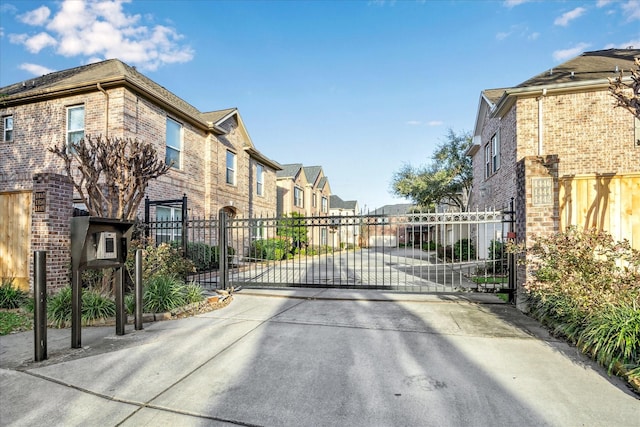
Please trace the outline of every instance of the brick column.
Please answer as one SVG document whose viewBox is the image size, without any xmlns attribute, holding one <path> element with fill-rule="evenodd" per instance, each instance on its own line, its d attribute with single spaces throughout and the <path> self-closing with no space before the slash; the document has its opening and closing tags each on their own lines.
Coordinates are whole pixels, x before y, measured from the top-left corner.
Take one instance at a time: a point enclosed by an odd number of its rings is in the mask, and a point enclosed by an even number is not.
<svg viewBox="0 0 640 427">
<path fill-rule="evenodd" d="M 32 221 L 31 230 L 30 288 L 33 289 L 33 252 L 39 250 L 47 251 L 47 288 L 49 292 L 57 290 L 70 284 L 71 253 L 70 248 L 70 219 L 73 214 L 73 186 L 71 180 L 65 175 L 42 173 L 33 175 Z"/>
<path fill-rule="evenodd" d="M 559 231 L 559 193 L 558 166 L 559 160 L 557 155 L 549 155 L 545 156 L 533 156 L 525 157 L 517 163 L 516 238 L 518 243 L 523 243 L 527 249 L 532 246 L 536 237 L 552 234 Z M 517 307 L 523 311 L 528 311 L 527 299 L 523 287 L 528 278 L 525 266 L 518 262 L 517 279 Z"/>
</svg>

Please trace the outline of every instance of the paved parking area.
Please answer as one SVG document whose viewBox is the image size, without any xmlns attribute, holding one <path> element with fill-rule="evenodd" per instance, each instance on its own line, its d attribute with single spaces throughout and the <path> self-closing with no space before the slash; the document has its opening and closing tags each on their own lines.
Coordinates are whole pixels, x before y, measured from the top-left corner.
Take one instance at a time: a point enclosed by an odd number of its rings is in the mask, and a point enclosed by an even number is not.
<svg viewBox="0 0 640 427">
<path fill-rule="evenodd" d="M 227 425 L 301 426 L 637 426 L 640 401 L 619 379 L 608 377 L 604 371 L 570 347 L 549 337 L 538 324 L 490 295 L 426 295 L 308 289 L 304 290 L 243 290 L 227 308 L 190 318 L 146 324 L 143 331 L 128 330 L 126 335 L 117 337 L 114 328 L 83 328 L 83 349 L 70 350 L 70 330 L 50 331 L 49 360 L 38 364 L 28 360 L 33 356 L 32 332 L 0 337 L 0 419 L 3 425 L 21 426 L 38 425 L 158 426 L 163 425 L 198 426 Z"/>
</svg>

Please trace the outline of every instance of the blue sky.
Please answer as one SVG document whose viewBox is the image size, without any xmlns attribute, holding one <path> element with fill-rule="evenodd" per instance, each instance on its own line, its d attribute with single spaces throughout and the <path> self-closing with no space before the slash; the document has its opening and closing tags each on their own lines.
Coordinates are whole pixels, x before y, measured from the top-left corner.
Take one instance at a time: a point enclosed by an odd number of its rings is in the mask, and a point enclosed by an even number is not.
<svg viewBox="0 0 640 427">
<path fill-rule="evenodd" d="M 514 86 L 585 51 L 632 46 L 640 49 L 640 0 L 608 1 L 333 1 L 42 1 L 0 0 L 0 87 L 43 74 L 109 58 L 119 58 L 204 112 L 237 106 L 257 149 L 280 163 L 302 163 L 307 166 L 322 165 L 333 192 L 345 200 L 358 200 L 361 207 L 372 210 L 386 204 L 405 202 L 389 194 L 392 175 L 406 162 L 416 166 L 428 163 L 435 147 L 442 143 L 449 127 L 458 133 L 473 129 L 480 93 L 484 89 Z"/>
</svg>

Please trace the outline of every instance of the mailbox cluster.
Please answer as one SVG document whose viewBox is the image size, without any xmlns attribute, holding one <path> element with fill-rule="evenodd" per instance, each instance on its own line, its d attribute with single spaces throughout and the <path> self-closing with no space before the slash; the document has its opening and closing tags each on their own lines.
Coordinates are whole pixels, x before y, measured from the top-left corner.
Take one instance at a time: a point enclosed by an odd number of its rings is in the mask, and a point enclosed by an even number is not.
<svg viewBox="0 0 640 427">
<path fill-rule="evenodd" d="M 84 269 L 96 269 L 115 268 L 115 273 L 116 335 L 124 335 L 126 320 L 126 313 L 124 305 L 124 265 L 127 256 L 128 244 L 130 240 L 133 226 L 133 222 L 122 221 L 115 219 L 86 216 L 72 218 L 71 223 L 72 284 L 72 348 L 81 348 L 81 303 L 82 291 L 81 274 Z"/>
</svg>

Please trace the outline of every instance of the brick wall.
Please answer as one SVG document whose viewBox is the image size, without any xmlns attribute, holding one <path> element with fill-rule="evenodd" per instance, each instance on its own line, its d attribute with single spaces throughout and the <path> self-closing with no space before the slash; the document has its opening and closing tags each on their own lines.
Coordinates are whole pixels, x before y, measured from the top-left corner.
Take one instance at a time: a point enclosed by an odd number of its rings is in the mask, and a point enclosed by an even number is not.
<svg viewBox="0 0 640 427">
<path fill-rule="evenodd" d="M 517 175 L 516 220 L 516 241 L 524 244 L 526 248 L 532 247 L 536 236 L 550 235 L 559 230 L 560 219 L 559 214 L 559 190 L 558 169 L 559 165 L 558 156 L 529 156 L 524 158 L 517 163 Z M 527 307 L 526 294 L 523 290 L 523 286 L 527 279 L 527 272 L 523 265 L 519 265 L 517 275 L 517 286 L 518 292 L 517 305 L 526 312 Z M 539 183 L 550 184 L 549 188 Z"/>
<path fill-rule="evenodd" d="M 35 251 L 47 251 L 47 288 L 49 292 L 57 290 L 69 284 L 71 260 L 70 249 L 70 219 L 73 214 L 72 200 L 73 196 L 73 187 L 71 181 L 67 176 L 43 173 L 33 175 L 33 188 L 34 196 L 32 206 L 31 241 L 31 254 Z M 36 195 L 44 195 L 44 209 L 39 209 L 39 205 L 36 201 Z M 33 257 L 30 257 L 30 286 L 33 290 Z"/>
</svg>

